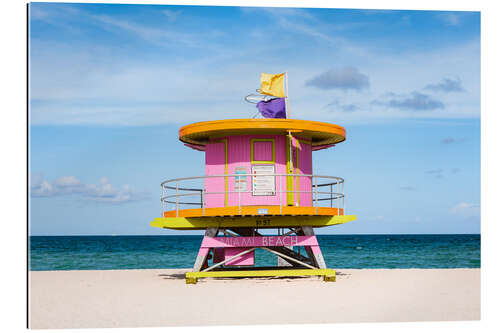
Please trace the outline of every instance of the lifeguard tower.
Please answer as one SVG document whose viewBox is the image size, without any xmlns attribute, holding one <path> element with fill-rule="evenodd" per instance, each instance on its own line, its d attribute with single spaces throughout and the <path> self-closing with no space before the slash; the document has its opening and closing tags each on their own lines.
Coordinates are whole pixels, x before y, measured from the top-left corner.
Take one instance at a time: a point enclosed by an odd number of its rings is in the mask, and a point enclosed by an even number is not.
<svg viewBox="0 0 500 333">
<path fill-rule="evenodd" d="M 167 180 L 162 183 L 162 216 L 151 222 L 151 226 L 179 230 L 206 230 L 192 272 L 186 273 L 186 283 L 196 283 L 198 278 L 210 277 L 303 276 L 323 276 L 325 281 L 335 281 L 335 271 L 326 266 L 313 228 L 342 224 L 356 219 L 355 215 L 345 215 L 344 194 L 344 180 L 340 177 L 314 175 L 313 170 L 312 151 L 329 148 L 345 140 L 345 129 L 340 126 L 322 122 L 291 119 L 288 104 L 288 73 L 276 74 L 262 73 L 257 106 L 260 113 L 268 119 L 234 119 L 200 122 L 184 126 L 179 131 L 179 139 L 188 147 L 205 153 L 205 175 Z M 278 256 L 277 265 L 273 267 L 256 267 L 255 249 L 262 249 Z M 265 229 L 275 231 L 271 236 L 260 234 Z M 249 98 L 252 94 L 244 98 L 251 103 Z M 277 98 L 268 99 L 269 95 Z"/>
<path fill-rule="evenodd" d="M 354 215 L 344 215 L 344 181 L 341 177 L 317 175 L 313 173 L 312 153 L 317 150 L 329 148 L 345 140 L 345 129 L 341 126 L 320 122 L 291 119 L 234 119 L 193 123 L 179 129 L 179 138 L 187 146 L 205 153 L 205 176 L 172 179 L 162 182 L 162 216 L 151 222 L 151 226 L 179 230 L 206 230 L 192 272 L 186 273 L 186 283 L 196 283 L 198 278 L 212 277 L 289 276 L 323 276 L 325 281 L 335 281 L 335 270 L 327 269 L 313 228 L 325 227 L 345 223 L 356 219 Z M 262 248 L 278 256 L 277 266 L 272 268 L 256 267 L 254 251 Z M 275 229 L 275 236 L 265 236 L 260 233 L 262 229 Z M 298 251 L 302 246 L 305 250 L 302 254 Z"/>
</svg>

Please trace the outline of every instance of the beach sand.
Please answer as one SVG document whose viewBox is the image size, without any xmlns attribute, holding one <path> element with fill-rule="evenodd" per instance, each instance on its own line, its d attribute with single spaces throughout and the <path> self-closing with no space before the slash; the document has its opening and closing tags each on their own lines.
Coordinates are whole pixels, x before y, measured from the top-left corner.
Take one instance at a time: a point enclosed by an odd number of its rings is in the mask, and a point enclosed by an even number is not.
<svg viewBox="0 0 500 333">
<path fill-rule="evenodd" d="M 196 285 L 186 285 L 183 273 L 188 270 L 155 269 L 149 270 L 55 271 L 30 271 L 30 328 L 93 328 L 116 327 L 276 324 L 358 322 L 423 321 L 480 320 L 480 269 L 337 269 L 337 282 L 324 282 L 318 277 L 292 278 L 199 279 Z"/>
</svg>

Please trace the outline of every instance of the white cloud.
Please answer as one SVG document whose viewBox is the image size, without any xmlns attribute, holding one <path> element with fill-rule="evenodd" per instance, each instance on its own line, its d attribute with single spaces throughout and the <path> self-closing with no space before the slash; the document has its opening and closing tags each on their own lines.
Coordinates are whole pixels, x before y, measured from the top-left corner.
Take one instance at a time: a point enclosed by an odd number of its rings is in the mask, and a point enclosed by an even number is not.
<svg viewBox="0 0 500 333">
<path fill-rule="evenodd" d="M 176 21 L 178 16 L 182 13 L 182 10 L 172 10 L 164 9 L 166 10 L 162 10 L 162 12 L 167 18 L 169 22 L 174 22 Z"/>
<path fill-rule="evenodd" d="M 32 197 L 51 197 L 67 195 L 80 195 L 82 199 L 92 201 L 111 203 L 121 203 L 141 200 L 148 197 L 147 193 L 135 191 L 129 184 L 123 185 L 120 189 L 113 186 L 109 181 L 107 177 L 102 177 L 97 184 L 83 184 L 74 176 L 62 176 L 53 181 L 52 183 L 44 179 L 34 181 L 36 177 L 32 177 L 30 193 Z"/>
<path fill-rule="evenodd" d="M 467 202 L 461 202 L 455 206 L 451 208 L 450 208 L 449 212 L 454 215 L 465 217 L 479 216 L 480 214 L 480 205 Z"/>
<path fill-rule="evenodd" d="M 344 90 L 354 90 L 359 91 L 369 87 L 369 77 L 363 73 L 359 72 L 358 68 L 350 67 L 343 67 L 329 70 L 314 77 L 306 82 L 306 86 L 311 86 L 325 90 L 337 89 Z"/>
<path fill-rule="evenodd" d="M 29 9 L 29 16 L 31 20 L 43 20 L 49 17 L 49 13 L 46 11 L 37 6 L 30 6 Z"/>
<path fill-rule="evenodd" d="M 177 31 L 173 31 L 159 28 L 153 28 L 138 24 L 128 21 L 114 18 L 114 17 L 103 15 L 89 15 L 94 21 L 102 24 L 104 29 L 111 29 L 113 28 L 130 33 L 146 41 L 156 44 L 166 46 L 173 44 L 182 44 L 186 46 L 193 47 L 199 45 L 200 36 Z"/>
<path fill-rule="evenodd" d="M 441 19 L 445 22 L 445 24 L 452 26 L 456 26 L 460 24 L 460 16 L 456 14 L 452 13 L 446 13 L 440 15 Z"/>
<path fill-rule="evenodd" d="M 429 170 L 425 171 L 425 173 L 436 178 L 443 178 L 444 176 L 444 170 L 442 169 L 431 169 L 433 170 Z"/>
<path fill-rule="evenodd" d="M 55 180 L 54 183 L 57 186 L 64 187 L 77 186 L 81 185 L 80 181 L 74 176 L 62 176 Z"/>
<path fill-rule="evenodd" d="M 439 109 L 443 109 L 446 107 L 442 102 L 427 94 L 425 94 L 415 91 L 410 94 L 401 96 L 395 96 L 388 100 L 382 101 L 378 100 L 374 100 L 372 103 L 375 105 L 382 105 L 387 107 L 401 110 L 422 111 L 426 111 Z"/>
<path fill-rule="evenodd" d="M 94 23 L 144 39 L 150 39 L 154 45 L 167 44 L 171 41 L 192 43 L 204 51 L 202 56 L 186 52 L 186 57 L 172 56 L 168 53 L 160 60 L 153 62 L 138 58 L 126 58 L 121 51 L 105 44 L 73 45 L 32 39 L 30 75 L 30 120 L 32 125 L 68 125 L 72 124 L 137 126 L 219 119 L 251 117 L 256 112 L 255 107 L 244 102 L 243 97 L 257 88 L 259 73 L 289 71 L 290 107 L 294 118 L 324 121 L 342 119 L 342 123 L 366 123 L 391 119 L 420 118 L 478 118 L 480 113 L 479 40 L 467 41 L 458 46 L 406 53 L 402 50 L 395 54 L 356 40 L 348 40 L 336 34 L 333 24 L 321 22 L 306 11 L 291 9 L 283 12 L 276 22 L 276 35 L 289 28 L 304 36 L 310 36 L 304 49 L 313 48 L 317 54 L 324 54 L 319 61 L 307 61 L 309 54 L 280 58 L 269 56 L 295 46 L 296 41 L 284 38 L 268 43 L 258 43 L 252 36 L 275 37 L 268 32 L 252 28 L 241 36 L 250 38 L 248 43 L 235 46 L 228 43 L 218 44 L 217 39 L 197 34 L 188 36 L 103 15 L 94 15 Z M 402 95 L 420 89 L 432 82 L 439 82 L 444 77 L 459 77 L 467 86 L 467 92 L 453 96 L 444 95 L 438 99 L 446 107 L 422 110 L 417 113 L 406 109 L 392 109 L 385 105 L 373 105 L 369 103 L 389 90 Z M 370 79 L 370 91 L 354 94 L 350 91 L 321 91 L 304 85 L 314 73 L 323 73 L 331 67 L 332 57 L 339 66 L 363 67 L 363 71 Z M 346 108 L 324 108 L 331 100 L 337 100 Z"/>
<path fill-rule="evenodd" d="M 462 92 L 466 90 L 462 87 L 462 82 L 459 78 L 455 79 L 443 78 L 442 81 L 436 84 L 430 84 L 423 88 L 423 89 L 432 91 L 451 92 Z"/>
<path fill-rule="evenodd" d="M 31 191 L 32 196 L 37 197 L 46 197 L 55 195 L 56 192 L 53 186 L 48 181 L 44 180 L 34 187 L 32 184 Z"/>
<path fill-rule="evenodd" d="M 411 191 L 416 191 L 417 189 L 416 187 L 407 185 L 408 186 L 400 186 L 399 189 L 404 191 L 408 191 L 413 192 Z"/>
<path fill-rule="evenodd" d="M 200 33 L 189 33 L 178 30 L 171 26 L 167 28 L 164 26 L 150 26 L 110 15 L 97 15 L 85 10 L 71 6 L 65 5 L 57 5 L 53 4 L 49 7 L 45 7 L 42 11 L 39 6 L 30 6 L 30 19 L 35 20 L 39 20 L 65 30 L 79 34 L 82 32 L 76 28 L 82 20 L 86 24 L 91 24 L 105 31 L 112 31 L 138 38 L 156 45 L 165 46 L 180 45 L 199 48 L 207 45 L 203 41 L 210 36 L 220 36 L 222 32 L 207 31 Z M 182 12 L 165 9 L 161 11 L 167 18 L 167 22 L 174 22 Z"/>
<path fill-rule="evenodd" d="M 442 145 L 443 144 L 447 145 L 451 144 L 460 143 L 465 141 L 465 138 L 459 138 L 449 137 L 445 137 L 440 141 Z"/>
<path fill-rule="evenodd" d="M 276 17 L 286 17 L 301 18 L 315 21 L 315 17 L 306 10 L 299 8 L 274 7 L 240 7 L 240 9 L 243 13 L 247 13 L 251 15 L 261 14 L 264 13 Z"/>
</svg>

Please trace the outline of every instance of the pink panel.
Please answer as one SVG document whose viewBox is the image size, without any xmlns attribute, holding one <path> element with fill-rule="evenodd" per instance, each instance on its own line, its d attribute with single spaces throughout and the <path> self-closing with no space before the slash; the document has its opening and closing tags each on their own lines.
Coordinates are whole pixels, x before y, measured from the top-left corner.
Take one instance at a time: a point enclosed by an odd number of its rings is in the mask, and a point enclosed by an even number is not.
<svg viewBox="0 0 500 333">
<path fill-rule="evenodd" d="M 205 171 L 206 175 L 221 175 L 225 174 L 225 145 L 224 141 L 219 143 L 211 143 L 206 145 L 205 160 L 206 160 Z M 207 178 L 205 182 L 206 194 L 206 207 L 210 208 L 217 207 L 224 207 L 225 203 L 225 194 L 210 194 L 210 192 L 225 192 L 225 182 L 224 177 L 215 177 L 213 178 Z"/>
<path fill-rule="evenodd" d="M 298 146 L 299 154 L 299 165 L 298 163 L 299 170 L 299 174 L 312 174 L 312 154 L 311 145 L 306 143 L 302 142 L 297 142 Z M 310 177 L 299 177 L 299 191 L 312 191 L 312 181 Z M 312 193 L 299 193 L 299 206 L 312 206 Z"/>
<path fill-rule="evenodd" d="M 275 139 L 275 151 L 276 157 L 275 162 L 275 172 L 281 174 L 286 173 L 285 137 L 281 135 L 244 135 L 240 136 L 232 136 L 228 137 L 228 161 L 229 167 L 228 174 L 234 174 L 242 170 L 249 174 L 251 173 L 251 139 L 257 138 L 260 139 Z M 251 176 L 248 176 L 240 185 L 244 184 L 248 192 L 239 194 L 237 193 L 232 193 L 228 195 L 228 206 L 238 206 L 239 198 L 242 205 L 280 205 L 280 198 L 278 194 L 271 196 L 252 196 Z M 236 191 L 234 178 L 230 176 L 228 188 L 232 191 Z M 286 190 L 286 177 L 282 177 L 282 189 Z M 280 180 L 277 176 L 276 183 L 276 190 L 280 191 Z M 286 204 L 286 196 L 283 192 L 282 197 L 282 204 Z M 269 141 L 269 150 L 272 151 L 272 143 Z"/>
<path fill-rule="evenodd" d="M 301 236 L 291 235 L 289 236 L 269 236 L 247 237 L 204 237 L 201 247 L 203 248 L 232 247 L 238 248 L 245 247 L 264 247 L 271 246 L 269 247 L 278 246 L 313 246 L 318 245 L 316 236 Z"/>
<path fill-rule="evenodd" d="M 254 265 L 254 253 L 252 250 L 252 252 L 245 254 L 226 263 L 224 265 L 230 266 L 233 265 L 239 265 L 250 266 Z M 238 254 L 244 251 L 249 249 L 245 248 L 237 247 L 234 247 L 230 248 L 225 248 L 225 259 L 229 259 L 229 258 Z"/>
<path fill-rule="evenodd" d="M 254 145 L 253 149 L 254 153 L 254 160 L 257 161 L 271 161 L 273 160 L 272 151 L 273 143 L 269 141 L 257 141 L 253 143 Z"/>
</svg>

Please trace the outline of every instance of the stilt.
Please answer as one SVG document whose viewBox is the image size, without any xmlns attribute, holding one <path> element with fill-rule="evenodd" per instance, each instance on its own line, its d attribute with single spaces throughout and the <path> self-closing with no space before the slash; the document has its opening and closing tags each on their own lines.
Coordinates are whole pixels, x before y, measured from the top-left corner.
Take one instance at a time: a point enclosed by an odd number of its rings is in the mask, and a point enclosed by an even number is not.
<svg viewBox="0 0 500 333">
<path fill-rule="evenodd" d="M 321 269 L 325 269 L 326 267 L 322 253 L 320 248 L 319 245 L 314 245 L 310 246 L 305 247 L 308 254 L 310 258 L 312 258 L 314 261 L 315 266 Z M 303 226 L 302 228 L 304 235 L 309 236 L 314 236 L 315 238 L 315 234 L 313 228 L 309 226 Z"/>
<path fill-rule="evenodd" d="M 206 263 L 209 251 L 209 248 L 200 248 L 193 269 L 196 272 L 201 270 L 202 266 Z M 205 233 L 205 237 L 216 237 L 218 232 L 218 228 L 207 228 L 207 229 Z"/>
</svg>

